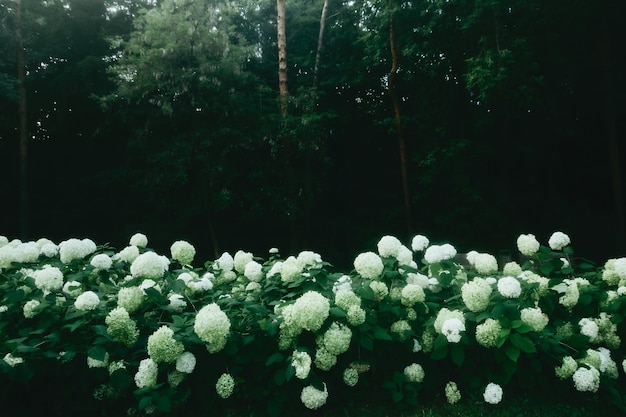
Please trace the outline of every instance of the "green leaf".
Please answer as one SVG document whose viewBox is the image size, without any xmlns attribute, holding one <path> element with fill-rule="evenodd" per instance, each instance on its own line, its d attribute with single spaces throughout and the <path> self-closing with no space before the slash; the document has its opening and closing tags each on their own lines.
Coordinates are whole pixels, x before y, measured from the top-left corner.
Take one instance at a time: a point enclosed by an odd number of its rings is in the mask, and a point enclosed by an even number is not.
<svg viewBox="0 0 626 417">
<path fill-rule="evenodd" d="M 106 354 L 106 349 L 101 345 L 98 345 L 91 347 L 88 352 L 88 356 L 93 359 L 100 361 L 104 361 Z"/>
<path fill-rule="evenodd" d="M 394 402 L 400 402 L 404 397 L 402 392 L 397 390 L 394 390 L 392 393 L 392 398 Z"/>
<path fill-rule="evenodd" d="M 365 334 L 364 334 L 360 337 L 359 341 L 359 345 L 365 349 L 368 350 L 373 351 L 374 347 L 374 343 L 372 338 L 369 336 Z"/>
<path fill-rule="evenodd" d="M 511 344 L 507 343 L 504 347 L 506 356 L 512 361 L 516 363 L 519 358 L 520 354 L 520 349 L 515 346 Z"/>
<path fill-rule="evenodd" d="M 383 328 L 381 327 L 376 327 L 374 333 L 374 338 L 380 340 L 382 340 L 391 341 L 392 339 L 391 335 Z"/>
<path fill-rule="evenodd" d="M 518 333 L 512 333 L 509 339 L 513 345 L 523 352 L 528 353 L 536 353 L 536 348 L 532 340 Z"/>
<path fill-rule="evenodd" d="M 450 350 L 451 356 L 453 363 L 459 367 L 463 365 L 465 357 L 465 352 L 463 346 L 457 343 L 450 345 Z"/>
<path fill-rule="evenodd" d="M 335 307 L 330 308 L 330 315 L 336 318 L 345 318 L 346 316 L 346 312 L 342 309 L 338 307 L 335 306 Z"/>
<path fill-rule="evenodd" d="M 152 397 L 150 396 L 143 396 L 139 402 L 138 407 L 139 410 L 142 410 L 146 408 L 152 404 Z"/>
<path fill-rule="evenodd" d="M 273 364 L 282 362 L 284 360 L 284 356 L 280 352 L 276 352 L 267 359 L 265 363 L 266 366 L 269 366 Z"/>
</svg>

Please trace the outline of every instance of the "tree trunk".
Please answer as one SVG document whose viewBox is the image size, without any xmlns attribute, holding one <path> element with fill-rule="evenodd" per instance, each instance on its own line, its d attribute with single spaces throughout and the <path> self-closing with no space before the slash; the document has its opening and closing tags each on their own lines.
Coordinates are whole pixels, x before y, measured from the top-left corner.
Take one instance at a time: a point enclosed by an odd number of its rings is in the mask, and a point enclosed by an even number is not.
<svg viewBox="0 0 626 417">
<path fill-rule="evenodd" d="M 321 53 L 323 45 L 323 39 L 325 28 L 325 23 L 327 16 L 328 6 L 329 0 L 325 0 L 324 2 L 320 20 L 320 26 L 316 56 L 314 68 L 314 74 L 313 87 L 317 88 L 318 81 L 319 69 L 321 58 Z"/>
<path fill-rule="evenodd" d="M 27 113 L 25 78 L 24 47 L 22 32 L 22 0 L 16 0 L 16 25 L 17 61 L 18 95 L 19 141 L 19 215 L 20 237 L 24 240 L 28 238 L 29 210 L 28 179 L 28 171 L 27 167 L 28 153 Z"/>
<path fill-rule="evenodd" d="M 288 108 L 288 102 L 289 94 L 288 90 L 287 59 L 286 40 L 285 17 L 285 0 L 277 0 L 277 28 L 278 58 L 279 73 L 278 71 L 279 80 L 280 107 L 283 125 L 286 121 Z"/>
<path fill-rule="evenodd" d="M 389 36 L 392 65 L 388 75 L 387 86 L 389 94 L 393 104 L 396 127 L 399 149 L 400 164 L 404 199 L 405 217 L 407 232 L 409 236 L 413 233 L 413 229 L 411 209 L 411 201 L 408 177 L 406 145 L 402 123 L 402 118 L 399 98 L 396 91 L 395 84 L 396 77 L 399 67 L 399 60 L 396 43 L 393 4 L 393 0 L 389 0 L 390 12 L 390 25 Z"/>
</svg>

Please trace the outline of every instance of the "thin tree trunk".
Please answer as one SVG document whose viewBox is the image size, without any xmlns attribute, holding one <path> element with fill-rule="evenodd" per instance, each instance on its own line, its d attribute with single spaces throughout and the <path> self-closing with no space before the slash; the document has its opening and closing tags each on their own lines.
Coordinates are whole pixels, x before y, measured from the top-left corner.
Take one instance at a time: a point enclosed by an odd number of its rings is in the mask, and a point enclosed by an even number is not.
<svg viewBox="0 0 626 417">
<path fill-rule="evenodd" d="M 279 82 L 280 104 L 281 115 L 283 124 L 286 122 L 288 107 L 288 100 L 289 96 L 288 87 L 287 60 L 286 38 L 285 19 L 285 0 L 277 0 L 277 34 L 278 52 Z"/>
<path fill-rule="evenodd" d="M 406 145 L 402 123 L 402 118 L 399 98 L 397 94 L 395 86 L 396 76 L 399 69 L 399 60 L 396 43 L 394 17 L 393 10 L 391 10 L 390 19 L 390 29 L 389 34 L 391 58 L 392 58 L 392 66 L 389 72 L 387 83 L 388 92 L 392 101 L 393 105 L 399 149 L 400 162 L 404 200 L 406 228 L 409 235 L 413 234 L 413 228 L 411 210 L 411 202 L 408 175 Z M 393 0 L 389 0 L 390 9 L 393 9 Z"/>
<path fill-rule="evenodd" d="M 325 0 L 323 6 L 320 21 L 320 26 L 316 56 L 314 68 L 314 77 L 313 84 L 314 88 L 317 88 L 318 81 L 319 69 L 321 58 L 321 53 L 323 45 L 323 40 L 325 28 L 325 24 L 327 16 L 328 6 L 329 0 Z"/>
<path fill-rule="evenodd" d="M 18 100 L 19 134 L 19 190 L 20 195 L 19 200 L 19 217 L 20 235 L 22 239 L 28 239 L 29 209 L 28 176 L 27 162 L 28 158 L 27 110 L 25 81 L 26 77 L 25 72 L 24 48 L 22 32 L 22 0 L 16 0 L 16 26 L 17 56 Z"/>
</svg>

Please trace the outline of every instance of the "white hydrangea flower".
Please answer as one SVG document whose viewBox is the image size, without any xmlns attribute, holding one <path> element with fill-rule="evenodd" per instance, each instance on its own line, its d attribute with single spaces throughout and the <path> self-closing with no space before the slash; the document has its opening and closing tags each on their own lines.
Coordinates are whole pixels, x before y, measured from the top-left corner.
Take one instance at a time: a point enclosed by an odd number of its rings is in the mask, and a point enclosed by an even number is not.
<svg viewBox="0 0 626 417">
<path fill-rule="evenodd" d="M 463 312 L 459 310 L 450 310 L 444 307 L 438 313 L 435 321 L 433 325 L 436 332 L 441 334 L 442 332 L 443 323 L 449 319 L 456 318 L 464 324 L 465 322 L 465 318 Z"/>
<path fill-rule="evenodd" d="M 503 395 L 503 391 L 500 385 L 493 383 L 489 383 L 486 387 L 484 392 L 483 397 L 486 402 L 490 404 L 497 404 L 501 402 Z"/>
<path fill-rule="evenodd" d="M 111 267 L 113 262 L 111 258 L 106 254 L 97 254 L 91 259 L 90 264 L 95 268 L 101 270 L 107 270 Z"/>
<path fill-rule="evenodd" d="M 148 359 L 144 359 L 140 362 L 138 370 L 134 378 L 136 384 L 138 388 L 142 388 L 151 387 L 155 386 L 157 382 L 158 369 L 158 365 L 150 358 L 146 358 Z"/>
<path fill-rule="evenodd" d="M 292 282 L 296 279 L 302 274 L 303 270 L 302 265 L 298 262 L 297 258 L 293 256 L 289 256 L 282 264 L 280 269 L 281 281 L 287 283 Z"/>
<path fill-rule="evenodd" d="M 301 251 L 298 255 L 296 259 L 298 263 L 302 269 L 311 267 L 322 263 L 321 255 L 312 251 Z"/>
<path fill-rule="evenodd" d="M 145 235 L 141 233 L 136 233 L 130 238 L 129 243 L 129 245 L 134 246 L 138 248 L 146 248 L 148 243 L 148 239 L 147 239 L 146 235 Z"/>
<path fill-rule="evenodd" d="M 587 318 L 582 318 L 579 322 L 580 330 L 581 334 L 585 335 L 589 337 L 591 342 L 595 342 L 598 338 L 599 332 L 599 328 L 595 321 L 591 319 Z"/>
<path fill-rule="evenodd" d="M 461 394 L 458 388 L 456 383 L 452 381 L 451 381 L 446 384 L 445 391 L 445 395 L 447 400 L 449 404 L 454 404 L 461 400 Z"/>
<path fill-rule="evenodd" d="M 63 288 L 63 274 L 59 268 L 48 265 L 45 265 L 42 269 L 33 271 L 31 275 L 34 278 L 36 287 L 42 290 L 46 294 L 55 291 L 57 291 Z"/>
<path fill-rule="evenodd" d="M 476 270 L 479 274 L 485 275 L 494 273 L 498 271 L 498 267 L 497 260 L 493 255 L 486 253 L 477 253 L 473 258 L 473 265 Z"/>
<path fill-rule="evenodd" d="M 182 342 L 174 339 L 174 331 L 167 326 L 163 325 L 148 337 L 147 345 L 147 349 L 149 357 L 158 363 L 160 362 L 171 363 L 176 361 L 181 356 L 184 351 L 184 346 Z"/>
<path fill-rule="evenodd" d="M 143 302 L 144 298 L 144 291 L 138 286 L 133 286 L 127 287 L 120 288 L 119 293 L 118 291 L 117 305 L 124 308 L 130 313 L 134 312 L 140 307 Z"/>
<path fill-rule="evenodd" d="M 306 379 L 308 376 L 311 368 L 312 360 L 310 356 L 307 352 L 295 350 L 292 355 L 292 360 L 291 364 L 295 369 L 295 374 L 297 378 L 302 379 Z"/>
<path fill-rule="evenodd" d="M 212 303 L 203 307 L 196 315 L 194 326 L 194 332 L 207 344 L 207 348 L 210 353 L 214 353 L 223 349 L 226 344 L 227 338 L 230 332 L 230 328 L 231 324 L 229 319 L 225 313 L 220 309 L 219 305 Z"/>
<path fill-rule="evenodd" d="M 72 297 L 76 297 L 82 293 L 82 290 L 81 283 L 73 280 L 74 281 L 69 281 L 64 284 L 62 288 L 62 291 Z"/>
<path fill-rule="evenodd" d="M 588 368 L 584 367 L 579 367 L 573 375 L 572 378 L 576 389 L 581 392 L 595 392 L 599 389 L 600 381 L 600 372 L 596 368 L 592 367 Z"/>
<path fill-rule="evenodd" d="M 123 261 L 127 263 L 132 263 L 140 254 L 139 250 L 137 246 L 130 245 L 125 248 L 118 253 L 117 256 Z"/>
<path fill-rule="evenodd" d="M 23 313 L 25 318 L 32 318 L 36 316 L 36 315 L 40 312 L 35 309 L 41 304 L 38 300 L 28 300 L 23 307 Z"/>
<path fill-rule="evenodd" d="M 108 367 L 110 357 L 108 352 L 106 352 L 105 355 L 104 359 L 102 360 L 95 359 L 88 356 L 87 359 L 87 364 L 89 368 L 104 368 Z"/>
<path fill-rule="evenodd" d="M 347 351 L 350 345 L 352 334 L 352 332 L 350 328 L 342 324 L 335 322 L 334 321 L 322 336 L 322 343 L 326 350 L 332 354 L 337 356 Z"/>
<path fill-rule="evenodd" d="M 378 279 L 383 271 L 384 267 L 382 260 L 379 255 L 373 252 L 365 252 L 358 255 L 354 261 L 354 266 L 357 273 L 362 277 L 366 279 Z"/>
<path fill-rule="evenodd" d="M 257 262 L 253 260 L 246 264 L 244 271 L 244 276 L 251 281 L 256 282 L 260 282 L 263 278 L 262 265 Z"/>
<path fill-rule="evenodd" d="M 461 332 L 465 331 L 465 326 L 464 322 L 457 318 L 450 318 L 445 321 L 442 325 L 441 332 L 447 339 L 451 343 L 459 343 L 461 339 Z"/>
<path fill-rule="evenodd" d="M 93 253 L 97 248 L 94 242 L 89 239 L 83 239 L 81 240 L 74 238 L 64 241 L 59 244 L 59 253 L 61 262 L 66 264 L 76 259 L 81 259 Z"/>
<path fill-rule="evenodd" d="M 168 303 L 168 308 L 176 312 L 182 312 L 187 305 L 187 303 L 182 295 L 178 294 L 173 294 L 168 297 L 169 305 Z"/>
<path fill-rule="evenodd" d="M 402 245 L 401 241 L 393 236 L 387 235 L 382 237 L 379 241 L 377 245 L 378 253 L 381 257 L 392 257 L 396 258 L 400 249 Z"/>
<path fill-rule="evenodd" d="M 59 247 L 55 244 L 50 242 L 51 243 L 46 243 L 40 247 L 40 255 L 42 255 L 48 258 L 56 257 L 59 251 Z"/>
<path fill-rule="evenodd" d="M 327 388 L 325 383 L 324 385 L 324 389 L 320 390 L 311 385 L 303 388 L 301 394 L 300 398 L 302 402 L 307 408 L 315 410 L 319 408 L 325 404 L 328 397 L 328 393 Z"/>
<path fill-rule="evenodd" d="M 456 249 L 452 245 L 448 244 L 444 244 L 442 245 L 432 245 L 427 248 L 424 254 L 424 259 L 430 264 L 432 264 L 451 259 L 455 257 L 457 253 Z"/>
<path fill-rule="evenodd" d="M 461 288 L 461 292 L 462 300 L 469 310 L 475 313 L 483 311 L 487 309 L 493 289 L 485 279 L 477 277 L 472 280 L 472 281 L 464 283 Z"/>
<path fill-rule="evenodd" d="M 540 243 L 536 239 L 535 235 L 531 234 L 521 234 L 517 240 L 517 245 L 518 249 L 523 255 L 531 257 L 538 251 L 540 247 Z"/>
<path fill-rule="evenodd" d="M 270 278 L 281 273 L 283 262 L 281 261 L 277 261 L 272 264 L 272 266 L 266 275 L 269 279 Z"/>
<path fill-rule="evenodd" d="M 95 292 L 91 291 L 85 291 L 77 297 L 74 303 L 75 308 L 79 310 L 86 311 L 93 310 L 97 308 L 99 304 L 100 300 L 98 296 Z"/>
<path fill-rule="evenodd" d="M 169 266 L 162 257 L 154 252 L 149 251 L 139 255 L 131 264 L 130 269 L 131 274 L 134 278 L 157 279 L 161 279 Z"/>
<path fill-rule="evenodd" d="M 578 364 L 574 358 L 570 356 L 565 356 L 562 361 L 562 365 L 555 367 L 555 375 L 562 380 L 568 379 L 568 378 L 572 377 L 578 368 Z"/>
<path fill-rule="evenodd" d="M 37 262 L 40 254 L 40 250 L 35 242 L 27 242 L 19 244 L 15 249 L 14 252 L 14 261 L 22 263 L 33 263 Z"/>
<path fill-rule="evenodd" d="M 418 382 L 418 383 L 422 382 L 425 376 L 425 373 L 422 366 L 414 362 L 413 364 L 406 366 L 403 371 L 404 375 L 409 382 Z"/>
<path fill-rule="evenodd" d="M 502 328 L 498 320 L 488 318 L 482 323 L 477 326 L 475 335 L 477 343 L 484 347 L 489 348 L 495 348 L 498 342 Z"/>
<path fill-rule="evenodd" d="M 569 236 L 566 234 L 558 231 L 553 233 L 549 239 L 548 244 L 552 250 L 561 250 L 567 246 L 571 243 Z"/>
<path fill-rule="evenodd" d="M 343 378 L 343 380 L 345 384 L 351 387 L 353 387 L 357 385 L 359 377 L 359 374 L 357 370 L 351 367 L 344 369 Z"/>
<path fill-rule="evenodd" d="M 499 292 L 503 297 L 510 298 L 518 298 L 521 294 L 521 285 L 518 279 L 511 277 L 503 277 L 497 280 L 497 287 Z"/>
<path fill-rule="evenodd" d="M 422 287 L 416 284 L 407 284 L 402 288 L 401 295 L 401 303 L 405 306 L 411 307 L 417 303 L 425 302 L 425 295 L 424 291 Z"/>
<path fill-rule="evenodd" d="M 188 374 L 192 373 L 195 368 L 196 364 L 196 358 L 194 354 L 190 352 L 183 352 L 176 361 L 176 370 L 182 373 Z"/>
<path fill-rule="evenodd" d="M 253 254 L 249 252 L 246 252 L 242 250 L 238 250 L 235 254 L 234 259 L 234 269 L 239 273 L 243 274 L 245 270 L 245 266 L 251 261 L 253 260 Z"/>
<path fill-rule="evenodd" d="M 411 247 L 414 252 L 420 252 L 425 250 L 429 245 L 429 240 L 427 237 L 417 234 L 419 235 L 414 236 L 412 240 Z"/>
<path fill-rule="evenodd" d="M 333 285 L 333 292 L 338 293 L 336 292 L 345 291 L 352 291 L 352 280 L 350 276 L 346 275 L 342 275 Z"/>
<path fill-rule="evenodd" d="M 540 307 L 534 307 L 536 308 L 529 307 L 521 310 L 521 320 L 526 324 L 530 326 L 536 332 L 540 332 L 548 325 L 549 319 L 547 315 L 543 313 Z"/>
<path fill-rule="evenodd" d="M 229 398 L 232 394 L 234 390 L 235 384 L 234 378 L 228 373 L 223 373 L 218 379 L 216 383 L 216 391 L 219 396 L 224 399 Z"/>
<path fill-rule="evenodd" d="M 328 299 L 321 294 L 315 291 L 308 291 L 299 297 L 290 307 L 283 310 L 286 326 L 293 326 L 296 328 L 315 332 L 319 330 L 330 313 L 330 304 Z"/>
<path fill-rule="evenodd" d="M 517 262 L 513 261 L 506 263 L 504 267 L 503 268 L 503 275 L 508 276 L 518 277 L 519 276 L 523 273 L 523 271 L 521 267 Z"/>
<path fill-rule="evenodd" d="M 188 241 L 180 240 L 173 243 L 170 248 L 171 257 L 182 265 L 190 265 L 195 257 L 196 249 Z"/>
<path fill-rule="evenodd" d="M 396 258 L 400 266 L 410 266 L 417 269 L 417 265 L 413 258 L 413 253 L 410 249 L 403 245 L 401 245 L 398 251 Z"/>
<path fill-rule="evenodd" d="M 137 341 L 139 334 L 136 324 L 124 307 L 117 307 L 109 312 L 105 318 L 105 322 L 107 326 L 107 332 L 113 340 L 130 347 Z"/>
<path fill-rule="evenodd" d="M 224 252 L 214 263 L 213 265 L 214 269 L 218 269 L 224 272 L 228 271 L 232 271 L 234 268 L 234 258 L 228 252 Z"/>
</svg>

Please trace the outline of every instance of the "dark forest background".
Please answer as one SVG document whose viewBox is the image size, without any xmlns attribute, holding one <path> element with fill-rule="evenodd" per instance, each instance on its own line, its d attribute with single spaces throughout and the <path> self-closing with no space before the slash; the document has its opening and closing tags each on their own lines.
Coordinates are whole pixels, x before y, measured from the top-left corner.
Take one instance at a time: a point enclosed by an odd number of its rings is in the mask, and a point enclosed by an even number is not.
<svg viewBox="0 0 626 417">
<path fill-rule="evenodd" d="M 174 240 L 187 239 L 198 248 L 197 260 L 211 260 L 218 252 L 245 249 L 263 257 L 271 246 L 285 254 L 309 248 L 337 266 L 349 266 L 357 252 L 373 249 L 381 235 L 392 234 L 406 241 L 418 232 L 436 242 L 451 242 L 460 251 L 515 252 L 515 240 L 520 233 L 534 233 L 543 244 L 556 229 L 569 234 L 577 254 L 599 262 L 624 253 L 624 142 L 626 49 L 623 45 L 624 1 L 454 0 L 285 0 L 287 94 L 279 89 L 278 7 L 275 1 L 146 0 L 0 0 L 0 233 L 12 239 L 87 237 L 122 248 L 134 232 L 145 232 L 154 248 L 165 252 Z"/>
</svg>

